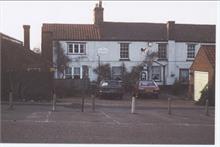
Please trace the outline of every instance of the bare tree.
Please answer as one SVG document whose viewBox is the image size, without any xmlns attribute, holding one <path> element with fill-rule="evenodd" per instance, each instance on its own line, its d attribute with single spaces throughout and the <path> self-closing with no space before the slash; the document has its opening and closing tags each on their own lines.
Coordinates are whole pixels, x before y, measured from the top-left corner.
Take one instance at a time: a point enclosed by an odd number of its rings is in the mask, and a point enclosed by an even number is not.
<svg viewBox="0 0 220 147">
<path fill-rule="evenodd" d="M 143 63 L 146 64 L 147 64 L 148 79 L 151 79 L 152 69 L 153 62 L 157 59 L 158 55 L 158 52 L 151 52 L 149 49 L 146 53 L 145 59 L 144 59 Z"/>
<path fill-rule="evenodd" d="M 62 78 L 64 78 L 64 70 L 68 67 L 68 63 L 72 60 L 67 56 L 66 56 L 62 47 L 61 46 L 60 42 L 56 41 L 55 44 L 55 53 L 57 58 L 56 59 L 55 63 L 54 63 L 56 66 L 58 73 L 58 77 L 61 73 L 62 75 L 61 79 Z"/>
</svg>

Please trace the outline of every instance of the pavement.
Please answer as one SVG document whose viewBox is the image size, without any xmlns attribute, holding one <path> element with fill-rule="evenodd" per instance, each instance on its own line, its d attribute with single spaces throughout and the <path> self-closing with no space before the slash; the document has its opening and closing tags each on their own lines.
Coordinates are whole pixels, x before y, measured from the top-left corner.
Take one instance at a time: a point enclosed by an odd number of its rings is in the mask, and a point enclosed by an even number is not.
<svg viewBox="0 0 220 147">
<path fill-rule="evenodd" d="M 52 111 L 52 105 L 30 104 L 23 104 L 15 105 L 13 110 L 9 109 L 7 104 L 1 104 L 1 143 L 52 143 L 93 144 L 197 144 L 201 145 L 206 144 L 214 144 L 215 124 L 214 125 L 215 114 L 213 106 L 209 110 L 209 116 L 206 116 L 204 107 L 194 105 L 192 101 L 180 99 L 173 99 L 172 104 L 171 115 L 168 114 L 167 107 L 167 96 L 159 99 L 136 99 L 136 109 L 135 114 L 131 114 L 130 111 L 131 102 L 129 97 L 122 100 L 102 99 L 96 99 L 96 108 L 94 112 L 92 109 L 92 99 L 88 97 L 85 100 L 84 112 L 81 111 L 81 97 L 73 99 L 73 98 L 59 100 L 59 105 L 56 107 L 56 111 Z"/>
</svg>

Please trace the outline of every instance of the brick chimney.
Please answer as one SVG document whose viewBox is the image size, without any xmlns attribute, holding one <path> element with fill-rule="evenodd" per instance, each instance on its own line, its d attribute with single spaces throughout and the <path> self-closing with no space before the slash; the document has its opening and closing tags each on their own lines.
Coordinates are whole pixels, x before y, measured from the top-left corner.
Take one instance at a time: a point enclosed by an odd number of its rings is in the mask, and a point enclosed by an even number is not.
<svg viewBox="0 0 220 147">
<path fill-rule="evenodd" d="M 167 40 L 175 40 L 175 21 L 168 21 L 167 24 Z"/>
<path fill-rule="evenodd" d="M 99 1 L 98 5 L 97 3 L 94 9 L 94 24 L 98 25 L 102 23 L 104 21 L 103 17 L 103 13 L 104 9 L 102 6 L 102 1 L 100 0 Z"/>
<path fill-rule="evenodd" d="M 23 25 L 24 33 L 24 45 L 25 49 L 30 49 L 30 25 Z"/>
</svg>

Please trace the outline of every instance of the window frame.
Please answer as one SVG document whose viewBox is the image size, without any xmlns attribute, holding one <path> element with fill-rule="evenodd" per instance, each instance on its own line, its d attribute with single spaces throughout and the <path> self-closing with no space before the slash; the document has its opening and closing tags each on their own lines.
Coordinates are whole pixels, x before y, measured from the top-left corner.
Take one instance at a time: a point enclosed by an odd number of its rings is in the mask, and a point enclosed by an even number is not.
<svg viewBox="0 0 220 147">
<path fill-rule="evenodd" d="M 162 74 L 161 73 L 162 69 L 161 71 L 161 66 L 152 66 L 151 69 L 151 79 L 155 81 L 156 82 L 161 82 L 162 78 L 161 76 Z M 153 78 L 153 74 L 154 75 L 157 73 L 153 73 L 153 68 L 156 68 L 154 67 L 159 68 L 159 73 L 156 74 L 159 74 L 159 79 L 158 80 L 154 80 Z"/>
<path fill-rule="evenodd" d="M 129 49 L 130 43 L 129 43 L 124 42 L 120 43 L 120 60 L 129 60 Z M 123 56 L 127 56 L 126 57 L 122 57 L 122 53 L 123 54 L 127 54 L 128 55 L 123 55 Z M 127 47 L 121 46 L 123 45 L 127 45 Z M 125 49 L 126 49 L 126 50 L 125 51 Z"/>
<path fill-rule="evenodd" d="M 188 43 L 187 46 L 187 59 L 194 59 L 195 58 L 196 50 L 196 44 L 194 43 Z M 194 50 L 191 50 L 193 49 L 188 47 L 190 46 L 193 46 Z M 192 53 L 193 56 L 191 56 Z"/>
<path fill-rule="evenodd" d="M 72 75 L 73 72 L 72 67 L 67 67 L 65 70 L 65 79 L 72 79 L 73 78 Z M 67 75 L 67 69 L 70 69 L 70 74 L 68 73 Z M 69 76 L 69 78 L 66 77 Z"/>
<path fill-rule="evenodd" d="M 72 75 L 73 79 L 81 79 L 81 67 L 73 67 L 73 70 Z M 78 68 L 79 70 L 79 74 L 77 73 L 75 73 L 75 69 Z M 75 76 L 79 76 L 79 78 L 75 78 Z"/>
<path fill-rule="evenodd" d="M 158 59 L 161 60 L 167 60 L 167 43 L 158 43 Z M 164 45 L 165 45 L 165 48 L 162 48 L 159 46 Z M 163 55 L 164 55 L 164 57 L 160 57 Z M 161 56 L 161 52 L 162 50 L 162 54 Z M 165 50 L 164 51 L 164 49 L 165 49 Z"/>
<path fill-rule="evenodd" d="M 190 76 L 189 78 L 190 74 L 189 76 L 190 72 L 189 74 L 190 70 L 187 68 L 180 68 L 179 71 L 179 81 L 183 84 L 188 84 L 190 79 L 189 80 Z M 188 73 L 188 80 L 186 81 L 184 81 L 181 79 L 182 75 L 181 77 L 182 73 L 181 71 L 186 71 L 187 69 Z"/>
<path fill-rule="evenodd" d="M 70 55 L 85 55 L 86 53 L 86 43 L 84 42 L 67 42 L 67 54 Z M 71 44 L 72 46 L 72 52 L 69 52 L 70 50 L 69 46 L 70 47 Z M 78 50 L 76 53 L 76 48 L 75 47 L 77 46 L 78 47 L 77 51 Z M 81 48 L 82 46 L 83 48 L 83 52 L 80 51 L 82 51 Z"/>
</svg>

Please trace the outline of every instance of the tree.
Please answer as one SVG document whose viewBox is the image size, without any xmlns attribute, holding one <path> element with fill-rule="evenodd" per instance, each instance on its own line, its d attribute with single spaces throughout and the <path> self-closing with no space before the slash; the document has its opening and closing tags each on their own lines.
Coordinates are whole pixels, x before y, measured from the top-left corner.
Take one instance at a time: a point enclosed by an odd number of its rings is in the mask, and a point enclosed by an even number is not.
<svg viewBox="0 0 220 147">
<path fill-rule="evenodd" d="M 149 49 L 146 53 L 145 59 L 144 59 L 143 63 L 146 64 L 147 64 L 148 78 L 149 79 L 151 79 L 152 72 L 152 68 L 153 62 L 157 59 L 158 55 L 158 52 L 150 52 L 150 51 Z"/>
<path fill-rule="evenodd" d="M 109 64 L 101 64 L 101 65 L 94 69 L 94 71 L 98 76 L 97 81 L 100 82 L 102 80 L 110 79 L 111 77 L 111 69 Z"/>
<path fill-rule="evenodd" d="M 60 42 L 56 41 L 55 44 L 55 53 L 57 58 L 56 59 L 55 63 L 54 63 L 56 66 L 58 73 L 58 77 L 61 73 L 62 75 L 61 79 L 62 78 L 64 78 L 64 71 L 68 66 L 68 64 L 71 60 L 69 57 L 64 54 L 64 51 L 62 47 L 61 46 Z"/>
</svg>

